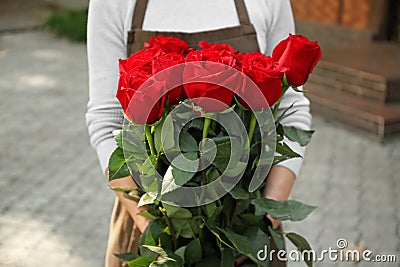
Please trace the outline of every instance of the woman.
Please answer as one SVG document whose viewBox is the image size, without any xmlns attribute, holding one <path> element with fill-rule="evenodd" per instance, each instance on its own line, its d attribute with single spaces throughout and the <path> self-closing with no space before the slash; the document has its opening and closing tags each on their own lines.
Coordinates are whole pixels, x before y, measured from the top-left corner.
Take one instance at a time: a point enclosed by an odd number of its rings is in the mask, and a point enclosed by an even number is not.
<svg viewBox="0 0 400 267">
<path fill-rule="evenodd" d="M 88 51 L 90 86 L 90 97 L 86 117 L 91 143 L 97 152 L 102 170 L 106 174 L 108 158 L 116 146 L 111 131 L 121 128 L 122 118 L 122 109 L 115 96 L 118 82 L 118 59 L 124 58 L 143 47 L 143 42 L 157 34 L 171 35 L 183 39 L 193 46 L 200 40 L 228 43 L 236 49 L 243 52 L 260 51 L 269 56 L 277 43 L 294 31 L 294 23 L 289 0 L 195 0 L 190 1 L 170 0 L 90 0 L 88 31 Z M 137 216 L 138 209 L 135 203 L 124 198 L 121 193 L 117 193 L 110 229 L 108 248 L 106 258 L 106 267 L 123 266 L 113 254 L 137 250 L 139 234 L 144 231 L 149 221 L 141 216 Z M 288 198 L 295 179 L 298 175 L 302 164 L 301 159 L 292 159 L 272 168 L 267 178 L 265 196 L 277 200 L 284 200 Z M 304 95 L 290 90 L 285 96 L 280 106 L 281 111 L 293 104 L 292 109 L 297 111 L 281 123 L 305 129 L 310 129 L 311 117 L 309 110 L 309 102 Z M 132 187 L 136 186 L 130 177 L 113 181 L 112 186 L 125 187 Z M 288 140 L 287 142 L 298 154 L 304 154 L 304 148 Z M 274 227 L 278 227 L 281 222 L 271 219 Z"/>
</svg>

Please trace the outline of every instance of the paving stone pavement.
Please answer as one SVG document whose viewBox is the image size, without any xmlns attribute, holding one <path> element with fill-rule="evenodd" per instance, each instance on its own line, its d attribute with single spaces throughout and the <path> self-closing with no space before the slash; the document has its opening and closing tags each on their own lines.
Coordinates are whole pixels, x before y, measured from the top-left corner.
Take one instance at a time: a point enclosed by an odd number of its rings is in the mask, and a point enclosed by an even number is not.
<svg viewBox="0 0 400 267">
<path fill-rule="evenodd" d="M 27 267 L 43 266 L 92 267 L 102 266 L 106 242 L 108 222 L 113 200 L 113 193 L 108 189 L 100 171 L 94 151 L 89 146 L 84 116 L 87 99 L 87 70 L 85 46 L 58 39 L 44 32 L 32 32 L 0 35 L 0 261 L 0 266 Z M 296 231 L 306 237 L 317 252 L 330 247 L 336 250 L 336 241 L 340 238 L 346 238 L 350 245 L 362 243 L 376 254 L 397 254 L 397 263 L 360 263 L 359 266 L 399 266 L 400 238 L 400 138 L 383 145 L 372 142 L 315 116 L 314 127 L 317 131 L 307 152 L 303 169 L 291 197 L 320 207 L 304 223 L 285 223 L 285 231 Z M 314 266 L 352 266 L 348 263 L 325 261 Z M 288 266 L 306 266 L 291 262 Z"/>
<path fill-rule="evenodd" d="M 108 190 L 105 180 L 102 176 L 94 153 L 89 146 L 84 116 L 88 96 L 87 89 L 88 84 L 85 46 L 81 44 L 73 44 L 42 32 L 34 32 L 21 34 L 2 35 L 0 40 L 2 49 L 0 53 L 0 179 L 0 266 L 102 266 L 110 213 L 112 207 L 113 193 Z"/>
</svg>

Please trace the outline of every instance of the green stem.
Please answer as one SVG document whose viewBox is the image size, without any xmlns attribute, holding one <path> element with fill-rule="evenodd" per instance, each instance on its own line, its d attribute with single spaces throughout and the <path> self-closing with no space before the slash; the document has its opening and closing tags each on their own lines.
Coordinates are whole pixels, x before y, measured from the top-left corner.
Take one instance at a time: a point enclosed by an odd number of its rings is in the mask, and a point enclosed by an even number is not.
<svg viewBox="0 0 400 267">
<path fill-rule="evenodd" d="M 203 135 L 202 138 L 205 139 L 206 139 L 208 135 L 208 131 L 211 123 L 211 118 L 207 117 L 206 118 L 205 116 L 204 121 Z"/>
<path fill-rule="evenodd" d="M 151 126 L 147 125 L 145 127 L 145 134 L 148 141 L 148 142 L 150 149 L 151 155 L 157 155 L 157 154 L 154 144 L 153 136 L 151 132 Z"/>
<path fill-rule="evenodd" d="M 282 93 L 278 101 L 275 103 L 274 108 L 272 114 L 273 112 L 273 117 L 275 118 L 278 111 L 278 109 L 282 100 L 283 97 L 290 86 L 289 85 L 287 82 L 286 76 L 285 75 L 283 79 L 282 83 L 283 81 L 282 89 Z"/>
<path fill-rule="evenodd" d="M 172 224 L 169 217 L 168 216 L 166 212 L 165 208 L 164 208 L 160 206 L 159 209 L 159 211 L 163 214 L 163 218 L 164 218 L 167 225 L 170 231 L 171 235 L 174 245 L 175 251 L 178 247 L 177 238 L 177 235 L 175 229 Z"/>
<path fill-rule="evenodd" d="M 255 128 L 257 121 L 256 117 L 254 113 L 252 113 L 251 119 L 249 127 L 248 144 L 250 147 L 251 145 L 251 144 L 253 137 L 255 129 Z"/>
<path fill-rule="evenodd" d="M 235 206 L 231 219 L 229 223 L 230 227 L 233 227 L 233 225 L 235 221 L 237 215 L 238 207 L 236 199 L 235 202 Z"/>
</svg>

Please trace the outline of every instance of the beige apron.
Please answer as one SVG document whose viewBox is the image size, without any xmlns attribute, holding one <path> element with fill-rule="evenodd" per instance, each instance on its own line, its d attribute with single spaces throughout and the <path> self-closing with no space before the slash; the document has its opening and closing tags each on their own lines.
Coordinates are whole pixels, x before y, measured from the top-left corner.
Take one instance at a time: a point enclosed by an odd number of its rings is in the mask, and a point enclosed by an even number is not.
<svg viewBox="0 0 400 267">
<path fill-rule="evenodd" d="M 259 51 L 259 48 L 255 30 L 249 19 L 247 11 L 243 0 L 235 0 L 236 7 L 240 23 L 239 26 L 232 27 L 216 30 L 193 33 L 171 32 L 143 31 L 142 27 L 147 6 L 148 0 L 137 0 L 132 20 L 132 27 L 128 34 L 127 56 L 143 48 L 143 43 L 149 40 L 150 36 L 164 35 L 177 37 L 188 42 L 190 47 L 197 47 L 198 42 L 204 40 L 213 43 L 227 43 L 240 52 L 250 52 Z M 114 252 L 118 254 L 129 252 L 137 253 L 140 233 L 134 222 L 128 212 L 119 201 L 116 197 L 110 225 L 108 246 L 106 256 L 106 267 L 123 267 L 127 266 L 114 256 Z M 285 263 L 274 262 L 269 266 L 274 267 L 285 267 Z"/>
</svg>

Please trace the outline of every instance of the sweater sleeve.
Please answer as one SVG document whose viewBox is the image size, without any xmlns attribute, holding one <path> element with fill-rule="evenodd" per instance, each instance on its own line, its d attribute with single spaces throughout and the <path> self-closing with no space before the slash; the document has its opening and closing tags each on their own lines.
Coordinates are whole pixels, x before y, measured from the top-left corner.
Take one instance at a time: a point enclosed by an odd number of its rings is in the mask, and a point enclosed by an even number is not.
<svg viewBox="0 0 400 267">
<path fill-rule="evenodd" d="M 91 145 L 96 149 L 103 174 L 108 166 L 108 160 L 116 146 L 112 133 L 116 129 L 120 129 L 123 117 L 122 109 L 116 97 L 116 93 L 118 81 L 118 59 L 122 58 L 126 58 L 125 21 L 127 17 L 128 3 L 133 1 L 119 0 L 91 0 L 89 5 L 87 46 L 89 73 L 89 100 L 86 115 L 86 122 L 90 138 Z"/>
<path fill-rule="evenodd" d="M 288 37 L 289 33 L 294 33 L 295 31 L 294 21 L 291 6 L 289 0 L 267 0 L 267 4 L 268 10 L 275 11 L 269 17 L 267 32 L 266 54 L 271 55 L 274 48 L 280 41 Z M 288 113 L 295 112 L 281 121 L 282 125 L 294 126 L 306 130 L 310 129 L 311 125 L 310 103 L 303 93 L 296 92 L 292 89 L 289 89 L 282 100 L 278 112 L 278 116 L 292 105 L 293 105 Z M 300 172 L 303 160 L 302 158 L 295 158 L 280 163 L 279 165 L 287 168 L 290 170 L 298 177 Z M 305 153 L 305 147 L 300 146 L 298 143 L 285 139 L 284 142 L 288 144 L 294 151 L 303 156 Z"/>
</svg>

